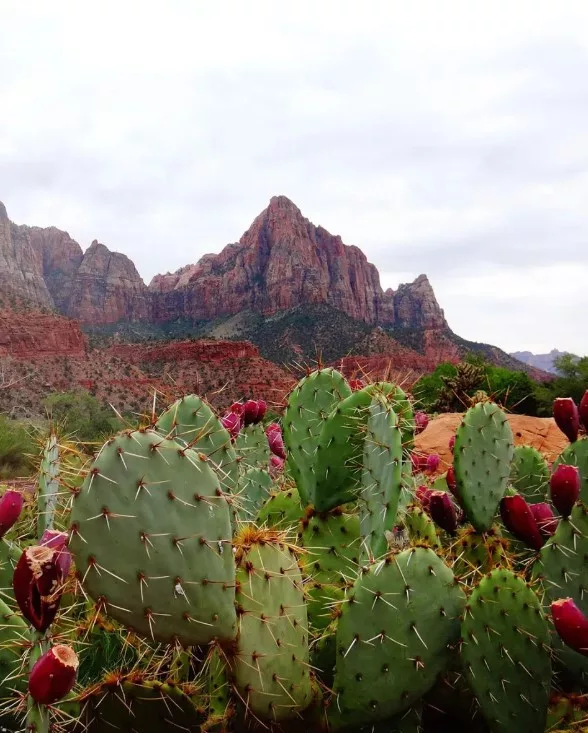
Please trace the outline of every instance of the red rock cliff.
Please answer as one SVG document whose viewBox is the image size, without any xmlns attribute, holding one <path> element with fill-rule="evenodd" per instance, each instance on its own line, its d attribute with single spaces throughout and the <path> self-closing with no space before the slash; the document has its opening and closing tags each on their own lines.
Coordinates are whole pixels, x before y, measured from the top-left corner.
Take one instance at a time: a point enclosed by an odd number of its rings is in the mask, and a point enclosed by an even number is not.
<svg viewBox="0 0 588 733">
<path fill-rule="evenodd" d="M 86 352 L 86 345 L 85 338 L 76 322 L 60 316 L 32 311 L 19 313 L 6 309 L 0 311 L 0 357 L 7 356 L 32 360 L 49 356 L 83 356 Z"/>
</svg>

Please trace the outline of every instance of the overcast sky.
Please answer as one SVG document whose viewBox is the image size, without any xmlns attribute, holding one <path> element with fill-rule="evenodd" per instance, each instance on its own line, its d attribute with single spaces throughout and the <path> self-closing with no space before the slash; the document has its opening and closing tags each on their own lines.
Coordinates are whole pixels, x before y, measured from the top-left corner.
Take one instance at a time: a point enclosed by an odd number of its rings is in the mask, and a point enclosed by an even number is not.
<svg viewBox="0 0 588 733">
<path fill-rule="evenodd" d="M 94 237 L 131 257 L 147 283 L 156 272 L 172 271 L 238 239 L 275 193 L 289 196 L 309 219 L 361 248 L 380 270 L 383 287 L 394 287 L 427 272 L 452 329 L 465 338 L 493 343 L 509 350 L 545 351 L 555 347 L 588 355 L 588 2 L 463 1 L 259 1 L 113 2 L 1 0 L 0 5 L 0 197 L 15 222 L 64 228 L 86 248 Z"/>
</svg>

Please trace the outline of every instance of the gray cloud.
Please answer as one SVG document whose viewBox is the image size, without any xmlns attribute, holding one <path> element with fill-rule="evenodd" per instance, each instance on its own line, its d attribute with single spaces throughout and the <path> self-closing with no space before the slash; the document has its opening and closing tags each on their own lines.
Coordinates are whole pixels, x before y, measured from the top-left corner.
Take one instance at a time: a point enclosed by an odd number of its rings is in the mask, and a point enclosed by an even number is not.
<svg viewBox="0 0 588 733">
<path fill-rule="evenodd" d="M 146 281 L 155 273 L 175 269 L 238 238 L 274 193 L 290 196 L 309 219 L 361 247 L 380 270 L 385 287 L 427 271 L 453 328 L 462 335 L 509 348 L 562 348 L 588 353 L 588 338 L 573 315 L 588 309 L 588 290 L 580 286 L 587 273 L 588 140 L 584 132 L 588 109 L 588 6 L 582 2 L 543 3 L 395 2 L 336 2 L 279 4 L 258 0 L 243 4 L 228 0 L 207 6 L 180 0 L 161 4 L 105 1 L 96 8 L 70 1 L 20 3 L 10 0 L 3 6 L 0 36 L 0 197 L 16 222 L 63 227 L 85 247 L 94 237 L 133 258 Z M 557 298 L 552 292 L 554 271 L 569 285 Z"/>
</svg>

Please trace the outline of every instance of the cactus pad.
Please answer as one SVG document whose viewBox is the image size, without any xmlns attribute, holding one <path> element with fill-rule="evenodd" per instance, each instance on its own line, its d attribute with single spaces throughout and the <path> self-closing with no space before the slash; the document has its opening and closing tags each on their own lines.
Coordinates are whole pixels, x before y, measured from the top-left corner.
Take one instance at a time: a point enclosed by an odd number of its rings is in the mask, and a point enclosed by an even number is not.
<svg viewBox="0 0 588 733">
<path fill-rule="evenodd" d="M 204 455 L 166 439 L 153 430 L 120 433 L 104 445 L 74 501 L 72 510 L 70 548 L 74 555 L 78 574 L 86 590 L 102 610 L 139 633 L 157 640 L 169 642 L 176 639 L 187 645 L 208 643 L 212 638 L 231 639 L 235 634 L 234 585 L 234 563 L 231 547 L 229 506 L 218 479 Z"/>
<path fill-rule="evenodd" d="M 358 578 L 342 609 L 337 628 L 337 655 L 334 688 L 337 706 L 348 724 L 374 722 L 385 719 L 408 708 L 433 686 L 437 676 L 448 664 L 450 644 L 459 638 L 459 620 L 465 601 L 464 594 L 456 583 L 452 572 L 431 549 L 412 548 L 373 564 Z"/>
<path fill-rule="evenodd" d="M 424 544 L 433 548 L 437 548 L 441 547 L 441 542 L 438 536 L 436 526 L 428 514 L 419 505 L 410 505 L 400 521 L 408 531 L 411 544 Z"/>
<path fill-rule="evenodd" d="M 462 624 L 462 657 L 468 680 L 491 730 L 497 733 L 531 733 L 544 730 L 550 690 L 551 668 L 548 627 L 538 598 L 522 579 L 506 569 L 497 569 L 481 580 L 469 599 Z"/>
<path fill-rule="evenodd" d="M 566 447 L 554 462 L 553 467 L 553 472 L 560 463 L 577 466 L 581 479 L 580 494 L 580 498 L 584 503 L 588 505 L 588 438 L 582 438 Z"/>
<path fill-rule="evenodd" d="M 270 452 L 268 440 L 264 430 L 262 422 L 243 427 L 238 434 L 235 443 L 235 449 L 238 459 L 245 468 L 256 468 L 267 469 L 270 458 Z"/>
<path fill-rule="evenodd" d="M 510 426 L 503 411 L 494 403 L 482 402 L 468 409 L 456 434 L 454 450 L 454 464 L 459 500 L 468 518 L 477 530 L 481 532 L 488 530 L 492 524 L 499 503 L 507 488 L 513 452 L 513 438 Z"/>
<path fill-rule="evenodd" d="M 198 452 L 207 456 L 215 464 L 223 490 L 233 493 L 236 489 L 238 477 L 237 457 L 229 434 L 209 405 L 200 397 L 192 394 L 180 398 L 161 414 L 155 425 L 155 430 L 167 438 L 174 439 L 188 445 Z"/>
<path fill-rule="evenodd" d="M 289 452 L 288 465 L 299 489 L 300 497 L 307 504 L 315 483 L 315 462 L 319 438 L 324 422 L 340 402 L 351 395 L 351 390 L 341 373 L 331 368 L 316 370 L 301 380 L 290 395 L 284 417 L 284 440 Z"/>
<path fill-rule="evenodd" d="M 262 719 L 279 721 L 297 716 L 311 701 L 307 617 L 300 569 L 295 554 L 282 542 L 279 533 L 246 527 L 235 540 L 237 568 L 237 587 L 236 598 L 239 612 L 237 647 L 235 655 L 230 661 L 235 683 L 242 700 L 252 713 Z"/>
<path fill-rule="evenodd" d="M 362 560 L 371 560 L 385 553 L 388 548 L 385 532 L 392 529 L 395 522 L 401 490 L 402 466 L 402 444 L 397 415 L 386 400 L 376 398 L 372 402 L 366 428 L 363 453 L 362 487 L 360 497 L 361 536 L 362 534 L 361 553 Z"/>
<path fill-rule="evenodd" d="M 286 530 L 298 525 L 303 513 L 303 510 L 298 491 L 295 487 L 283 489 L 270 494 L 270 495 L 260 509 L 257 517 L 256 524 L 260 526 L 264 525 L 271 529 L 275 529 Z"/>
<path fill-rule="evenodd" d="M 269 496 L 273 482 L 268 471 L 260 468 L 250 468 L 240 477 L 238 485 L 238 495 L 236 500 L 238 507 L 238 516 L 241 521 L 255 521 L 259 510 Z"/>
<path fill-rule="evenodd" d="M 547 496 L 550 475 L 547 463 L 540 452 L 531 446 L 516 446 L 514 450 L 510 473 L 510 479 L 513 486 L 525 499 L 529 503 L 539 503 L 547 501 Z"/>
</svg>

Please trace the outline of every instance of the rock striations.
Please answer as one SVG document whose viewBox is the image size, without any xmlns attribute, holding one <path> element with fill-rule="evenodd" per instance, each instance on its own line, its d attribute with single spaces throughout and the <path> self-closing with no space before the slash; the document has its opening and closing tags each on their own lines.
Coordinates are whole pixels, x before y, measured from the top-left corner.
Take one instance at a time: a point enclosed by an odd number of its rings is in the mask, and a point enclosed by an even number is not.
<svg viewBox="0 0 588 733">
<path fill-rule="evenodd" d="M 36 307 L 52 308 L 87 325 L 103 325 L 123 321 L 166 322 L 184 319 L 193 321 L 210 320 L 247 311 L 268 315 L 309 304 L 327 304 L 362 322 L 373 325 L 434 330 L 448 327 L 425 274 L 420 276 L 413 283 L 400 286 L 396 292 L 382 290 L 377 270 L 357 247 L 345 245 L 339 237 L 305 219 L 298 208 L 285 196 L 276 196 L 236 244 L 228 244 L 218 255 L 210 254 L 172 274 L 157 275 L 147 288 L 132 262 L 124 255 L 113 252 L 95 240 L 86 252 L 66 233 L 54 228 L 18 226 L 8 220 L 4 207 L 0 205 L 0 284 L 4 292 L 13 291 Z"/>
</svg>

